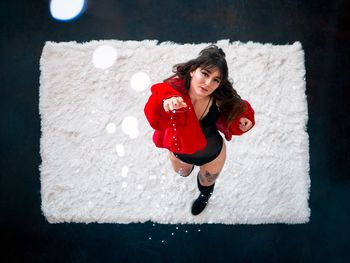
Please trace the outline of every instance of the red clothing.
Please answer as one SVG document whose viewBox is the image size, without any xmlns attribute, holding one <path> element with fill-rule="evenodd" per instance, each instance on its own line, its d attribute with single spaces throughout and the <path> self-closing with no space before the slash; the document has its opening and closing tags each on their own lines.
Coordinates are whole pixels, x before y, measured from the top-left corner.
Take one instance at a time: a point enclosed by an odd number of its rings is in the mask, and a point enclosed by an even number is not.
<svg viewBox="0 0 350 263">
<path fill-rule="evenodd" d="M 173 152 L 184 154 L 191 154 L 197 151 L 204 149 L 206 145 L 206 139 L 202 131 L 201 127 L 194 110 L 190 97 L 185 91 L 185 87 L 183 86 L 178 89 L 173 88 L 169 83 L 164 82 L 155 84 L 151 87 L 152 93 L 147 102 L 144 108 L 145 115 L 151 126 L 155 131 L 153 135 L 153 140 L 156 146 L 162 148 L 166 148 Z M 224 134 L 226 140 L 230 141 L 233 135 L 240 135 L 245 133 L 239 129 L 239 121 L 241 117 L 245 117 L 252 121 L 253 127 L 255 124 L 254 115 L 254 111 L 251 106 L 247 101 L 244 101 L 247 107 L 245 111 L 234 119 L 231 125 L 228 127 L 226 118 L 221 115 L 216 123 L 217 129 Z M 175 96 L 182 97 L 188 108 L 173 112 L 165 112 L 163 108 L 163 100 Z M 182 83 L 181 80 L 177 83 Z"/>
</svg>

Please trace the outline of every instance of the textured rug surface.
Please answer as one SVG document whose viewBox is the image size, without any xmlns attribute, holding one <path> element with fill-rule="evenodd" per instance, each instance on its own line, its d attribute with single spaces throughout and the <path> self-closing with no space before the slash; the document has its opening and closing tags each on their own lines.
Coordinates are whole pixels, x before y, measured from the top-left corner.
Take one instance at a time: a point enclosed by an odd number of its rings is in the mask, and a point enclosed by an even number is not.
<svg viewBox="0 0 350 263">
<path fill-rule="evenodd" d="M 213 195 L 206 209 L 199 216 L 192 216 L 190 210 L 192 202 L 199 194 L 196 185 L 197 167 L 188 178 L 181 177 L 172 170 L 167 150 L 156 148 L 151 140 L 153 132 L 144 116 L 143 108 L 150 94 L 150 85 L 161 81 L 172 74 L 171 70 L 173 65 L 193 58 L 210 43 L 190 44 L 178 44 L 171 42 L 159 43 L 155 40 L 131 41 L 104 40 L 84 43 L 69 42 L 61 43 L 47 42 L 44 46 L 40 62 L 40 102 L 41 130 L 40 151 L 42 162 L 39 167 L 41 179 L 42 210 L 49 223 L 70 222 L 94 222 L 123 223 L 152 221 L 159 223 L 196 224 L 201 223 L 242 224 L 281 223 L 294 224 L 309 222 L 310 210 L 308 203 L 310 186 L 309 169 L 309 145 L 306 127 L 308 118 L 305 90 L 304 50 L 299 42 L 290 45 L 232 42 L 223 39 L 215 43 L 224 50 L 234 86 L 240 95 L 251 103 L 256 113 L 256 127 L 246 134 L 235 138 L 227 144 L 227 158 L 224 169 L 218 178 Z"/>
</svg>

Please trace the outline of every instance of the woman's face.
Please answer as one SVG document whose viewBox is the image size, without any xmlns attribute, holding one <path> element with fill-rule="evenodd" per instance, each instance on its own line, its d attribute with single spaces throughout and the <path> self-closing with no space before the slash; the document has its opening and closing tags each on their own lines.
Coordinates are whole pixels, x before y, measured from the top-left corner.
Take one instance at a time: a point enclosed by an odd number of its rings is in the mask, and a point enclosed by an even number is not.
<svg viewBox="0 0 350 263">
<path fill-rule="evenodd" d="M 218 68 L 217 67 L 209 69 L 203 69 L 199 67 L 195 70 L 191 72 L 190 73 L 191 78 L 190 87 L 197 95 L 202 96 L 207 96 L 214 92 L 219 86 L 221 82 L 220 72 Z"/>
</svg>

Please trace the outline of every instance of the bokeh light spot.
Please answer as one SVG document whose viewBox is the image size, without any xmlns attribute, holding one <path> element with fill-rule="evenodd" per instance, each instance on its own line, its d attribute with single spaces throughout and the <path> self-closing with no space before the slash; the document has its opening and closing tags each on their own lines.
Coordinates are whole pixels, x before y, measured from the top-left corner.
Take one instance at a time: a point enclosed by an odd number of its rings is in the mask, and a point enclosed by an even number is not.
<svg viewBox="0 0 350 263">
<path fill-rule="evenodd" d="M 71 20 L 79 16 L 82 12 L 85 5 L 85 1 L 83 0 L 51 0 L 50 5 L 50 12 L 53 18 L 64 21 Z"/>
<path fill-rule="evenodd" d="M 137 91 L 143 91 L 149 88 L 151 81 L 149 77 L 146 73 L 142 72 L 137 72 L 139 73 L 136 73 L 131 77 L 130 84 L 133 89 Z"/>
<path fill-rule="evenodd" d="M 97 68 L 104 69 L 106 69 L 112 66 L 115 62 L 117 58 L 117 50 L 114 48 L 110 46 L 106 45 L 103 45 L 96 48 L 93 54 L 93 58 L 92 58 L 94 66 Z"/>
<path fill-rule="evenodd" d="M 122 125 L 122 129 L 125 134 L 129 135 L 130 138 L 133 139 L 137 138 L 139 136 L 138 125 L 138 120 L 133 116 L 128 116 L 123 119 Z"/>
</svg>

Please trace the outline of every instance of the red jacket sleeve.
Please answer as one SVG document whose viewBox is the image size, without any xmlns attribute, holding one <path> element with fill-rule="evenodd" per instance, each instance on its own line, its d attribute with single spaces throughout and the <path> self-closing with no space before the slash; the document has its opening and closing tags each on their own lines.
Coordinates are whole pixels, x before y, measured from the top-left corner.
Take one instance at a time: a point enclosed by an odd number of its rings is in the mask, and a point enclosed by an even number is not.
<svg viewBox="0 0 350 263">
<path fill-rule="evenodd" d="M 163 100 L 167 98 L 178 96 L 182 97 L 180 93 L 169 85 L 168 83 L 156 83 L 151 88 L 152 93 L 145 105 L 144 110 L 145 115 L 152 128 L 156 130 L 163 130 L 170 126 L 170 113 L 165 112 L 163 108 Z"/>
<path fill-rule="evenodd" d="M 241 135 L 246 132 L 244 132 L 239 129 L 239 121 L 241 117 L 245 117 L 252 121 L 252 127 L 255 125 L 254 112 L 253 108 L 251 106 L 248 102 L 248 101 L 243 100 L 246 106 L 246 110 L 241 114 L 236 117 L 233 121 L 229 127 L 227 121 L 224 116 L 220 116 L 216 124 L 217 129 L 224 134 L 226 140 L 229 141 L 232 139 L 232 135 Z"/>
<path fill-rule="evenodd" d="M 233 135 L 242 135 L 242 134 L 247 132 L 252 128 L 254 127 L 255 123 L 255 119 L 254 117 L 255 113 L 249 102 L 245 100 L 243 100 L 246 106 L 246 110 L 235 118 L 231 124 L 229 128 L 230 133 Z M 240 122 L 240 118 L 243 118 L 241 117 L 245 117 L 247 118 L 252 122 L 252 126 L 248 131 L 244 132 L 239 128 Z"/>
</svg>

